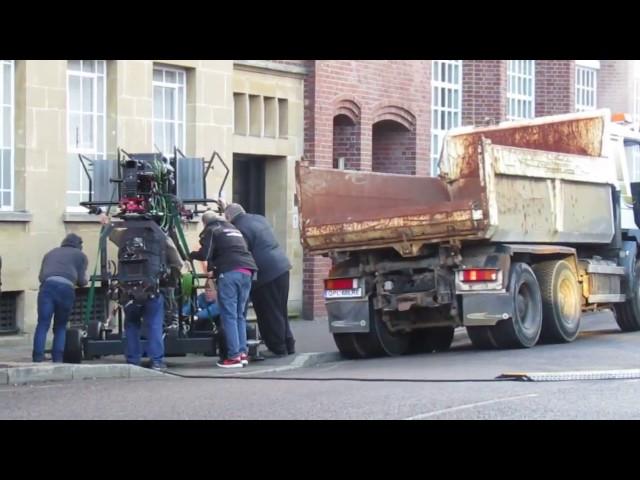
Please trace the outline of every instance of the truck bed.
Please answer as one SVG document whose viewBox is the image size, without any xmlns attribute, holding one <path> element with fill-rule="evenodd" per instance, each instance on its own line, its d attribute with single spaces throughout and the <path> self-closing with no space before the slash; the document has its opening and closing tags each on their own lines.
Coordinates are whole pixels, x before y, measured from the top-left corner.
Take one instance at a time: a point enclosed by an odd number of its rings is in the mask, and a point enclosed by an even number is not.
<svg viewBox="0 0 640 480">
<path fill-rule="evenodd" d="M 297 189 L 301 219 L 300 226 L 302 242 L 307 252 L 319 254 L 331 251 L 392 247 L 405 256 L 416 255 L 423 244 L 454 239 L 533 243 L 609 243 L 613 235 L 613 215 L 611 199 L 611 186 L 615 173 L 612 163 L 602 154 L 608 110 L 542 118 L 529 121 L 511 122 L 492 127 L 458 129 L 449 133 L 441 156 L 439 177 L 423 177 L 318 168 L 301 163 L 296 164 Z"/>
</svg>

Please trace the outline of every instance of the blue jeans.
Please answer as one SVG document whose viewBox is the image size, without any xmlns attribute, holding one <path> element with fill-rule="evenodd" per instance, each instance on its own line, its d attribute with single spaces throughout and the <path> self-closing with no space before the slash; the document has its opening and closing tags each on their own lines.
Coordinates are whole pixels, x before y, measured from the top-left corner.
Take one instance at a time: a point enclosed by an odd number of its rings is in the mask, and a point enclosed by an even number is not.
<svg viewBox="0 0 640 480">
<path fill-rule="evenodd" d="M 164 355 L 163 324 L 164 322 L 164 299 L 162 295 L 159 295 L 154 298 L 147 300 L 144 305 L 139 305 L 131 303 L 125 307 L 126 360 L 128 364 L 140 365 L 142 353 L 140 336 L 142 323 L 142 319 L 144 319 L 147 336 L 147 351 L 153 365 L 163 363 Z"/>
<path fill-rule="evenodd" d="M 232 271 L 220 275 L 217 282 L 218 292 L 218 300 L 220 307 L 220 314 L 223 326 L 227 349 L 227 357 L 230 359 L 236 358 L 242 353 L 248 353 L 247 345 L 246 326 L 245 308 L 250 294 L 252 280 L 250 275 L 239 272 Z"/>
<path fill-rule="evenodd" d="M 73 286 L 54 281 L 45 281 L 40 287 L 37 299 L 38 320 L 34 336 L 32 358 L 34 362 L 43 362 L 47 334 L 53 317 L 53 337 L 52 360 L 57 363 L 62 363 L 66 336 L 66 328 L 75 299 L 75 292 Z"/>
</svg>

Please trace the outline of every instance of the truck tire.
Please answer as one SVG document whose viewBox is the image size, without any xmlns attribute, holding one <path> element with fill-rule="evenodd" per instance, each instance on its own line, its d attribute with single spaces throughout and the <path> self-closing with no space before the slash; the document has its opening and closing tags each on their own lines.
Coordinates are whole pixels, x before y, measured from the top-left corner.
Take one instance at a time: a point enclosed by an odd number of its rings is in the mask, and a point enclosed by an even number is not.
<svg viewBox="0 0 640 480">
<path fill-rule="evenodd" d="M 486 350 L 493 349 L 497 348 L 497 344 L 491 335 L 491 327 L 487 326 L 467 326 L 466 329 L 468 335 L 474 348 L 482 350 Z"/>
<path fill-rule="evenodd" d="M 373 308 L 372 300 L 370 302 L 370 331 L 365 333 L 334 334 L 334 340 L 339 350 L 346 358 L 365 358 L 385 356 L 396 356 L 403 355 L 409 352 L 410 348 L 410 335 L 400 332 L 390 332 L 382 320 L 381 312 Z"/>
<path fill-rule="evenodd" d="M 82 330 L 74 328 L 66 329 L 65 344 L 63 355 L 63 362 L 66 363 L 78 364 L 82 363 L 83 353 Z"/>
<path fill-rule="evenodd" d="M 334 341 L 341 355 L 349 359 L 359 359 L 367 357 L 365 353 L 359 346 L 356 339 L 356 333 L 341 333 L 337 334 L 333 334 Z"/>
<path fill-rule="evenodd" d="M 375 309 L 371 316 L 371 332 L 365 336 L 360 344 L 372 356 L 386 355 L 389 356 L 398 356 L 403 355 L 409 352 L 410 342 L 410 335 L 402 332 L 391 332 L 383 321 L 381 312 Z"/>
<path fill-rule="evenodd" d="M 576 274 L 571 265 L 565 260 L 540 262 L 532 267 L 537 278 L 541 293 L 543 314 L 540 341 L 547 343 L 565 343 L 572 342 L 577 336 L 580 328 L 581 308 L 581 295 Z"/>
<path fill-rule="evenodd" d="M 627 298 L 625 302 L 621 303 L 614 303 L 616 321 L 623 332 L 630 332 L 640 330 L 640 262 L 636 262 L 634 265 L 635 270 L 632 276 L 632 285 L 627 291 Z"/>
<path fill-rule="evenodd" d="M 499 348 L 530 348 L 536 344 L 540 336 L 542 324 L 542 299 L 539 285 L 534 273 L 529 265 L 522 263 L 513 263 L 511 269 L 509 283 L 509 290 L 513 296 L 514 312 L 513 318 L 499 321 L 496 325 L 491 327 L 491 336 Z"/>
<path fill-rule="evenodd" d="M 453 341 L 454 331 L 454 327 L 434 327 L 415 331 L 410 334 L 410 348 L 411 352 L 420 353 L 443 352 L 449 350 L 450 347 Z"/>
</svg>

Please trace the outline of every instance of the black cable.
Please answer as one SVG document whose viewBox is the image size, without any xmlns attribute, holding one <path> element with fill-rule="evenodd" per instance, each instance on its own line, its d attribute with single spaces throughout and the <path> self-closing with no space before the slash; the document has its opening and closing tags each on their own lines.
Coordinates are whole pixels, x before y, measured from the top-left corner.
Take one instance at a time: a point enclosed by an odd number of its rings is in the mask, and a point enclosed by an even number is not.
<svg viewBox="0 0 640 480">
<path fill-rule="evenodd" d="M 339 381 L 380 383 L 384 382 L 395 383 L 494 383 L 508 381 L 517 381 L 521 379 L 511 377 L 507 378 L 481 379 L 418 379 L 398 378 L 394 379 L 376 378 L 338 377 L 283 377 L 261 376 L 244 376 L 222 375 L 186 375 L 166 370 L 162 373 L 164 373 L 182 378 L 195 379 L 226 379 L 249 380 L 267 380 L 290 381 Z"/>
</svg>

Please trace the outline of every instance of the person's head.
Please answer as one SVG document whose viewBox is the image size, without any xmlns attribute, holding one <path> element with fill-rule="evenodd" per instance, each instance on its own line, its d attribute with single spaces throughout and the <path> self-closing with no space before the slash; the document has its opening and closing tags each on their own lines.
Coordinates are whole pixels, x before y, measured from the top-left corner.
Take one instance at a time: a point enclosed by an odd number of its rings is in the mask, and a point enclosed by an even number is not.
<svg viewBox="0 0 640 480">
<path fill-rule="evenodd" d="M 212 210 L 207 210 L 203 213 L 202 218 L 202 222 L 205 227 L 216 221 L 220 221 L 220 217 Z"/>
<path fill-rule="evenodd" d="M 82 238 L 76 234 L 72 233 L 69 233 L 64 239 L 61 244 L 61 247 L 70 247 L 77 248 L 81 250 L 82 250 L 82 246 L 83 242 Z"/>
<path fill-rule="evenodd" d="M 217 292 L 214 286 L 209 282 L 206 285 L 204 292 L 206 301 L 208 302 L 212 302 L 217 301 Z"/>
<path fill-rule="evenodd" d="M 224 214 L 225 212 L 225 217 L 227 221 L 232 222 L 238 215 L 245 214 L 246 212 L 243 207 L 239 204 L 235 203 L 230 203 L 225 209 Z"/>
</svg>

